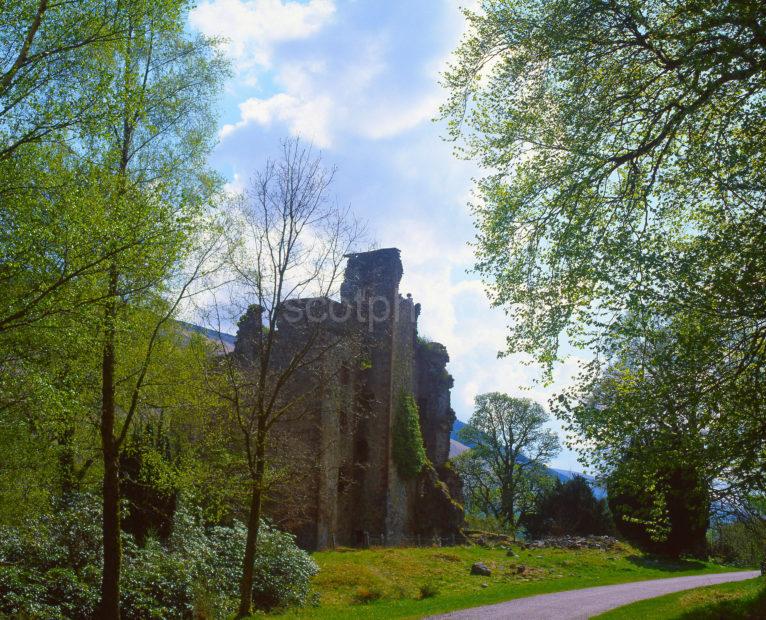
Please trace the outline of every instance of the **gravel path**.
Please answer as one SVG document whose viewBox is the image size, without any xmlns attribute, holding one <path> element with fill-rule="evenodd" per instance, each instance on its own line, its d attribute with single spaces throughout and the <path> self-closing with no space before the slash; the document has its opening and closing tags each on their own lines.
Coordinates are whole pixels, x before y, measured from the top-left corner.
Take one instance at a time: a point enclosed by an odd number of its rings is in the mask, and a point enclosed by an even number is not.
<svg viewBox="0 0 766 620">
<path fill-rule="evenodd" d="M 498 604 L 468 609 L 433 617 L 433 619 L 466 620 L 501 620 L 514 618 L 528 620 L 575 620 L 586 619 L 609 610 L 640 600 L 698 587 L 754 578 L 761 574 L 757 571 L 735 572 L 659 579 L 623 584 L 596 587 L 521 598 Z"/>
</svg>

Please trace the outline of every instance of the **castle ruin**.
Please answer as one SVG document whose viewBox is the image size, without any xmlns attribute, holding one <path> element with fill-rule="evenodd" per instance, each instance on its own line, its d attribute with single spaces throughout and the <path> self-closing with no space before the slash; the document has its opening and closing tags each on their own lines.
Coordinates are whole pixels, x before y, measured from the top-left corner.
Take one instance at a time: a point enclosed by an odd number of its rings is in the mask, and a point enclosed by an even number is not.
<svg viewBox="0 0 766 620">
<path fill-rule="evenodd" d="M 291 347 L 301 346 L 308 321 L 326 330 L 322 343 L 335 342 L 293 379 L 290 392 L 312 395 L 273 428 L 272 457 L 288 473 L 276 478 L 266 511 L 278 524 L 294 532 L 303 547 L 317 549 L 338 545 L 360 545 L 374 535 L 393 545 L 411 537 L 447 536 L 458 531 L 463 521 L 461 484 L 448 462 L 450 433 L 455 417 L 450 405 L 450 390 L 454 382 L 445 367 L 449 359 L 445 346 L 418 338 L 417 323 L 421 307 L 409 296 L 400 295 L 399 286 L 403 271 L 399 249 L 391 248 L 349 255 L 339 301 L 297 300 L 288 309 L 301 319 L 278 322 L 280 349 L 287 360 Z M 412 395 L 417 403 L 423 440 L 429 462 L 415 478 L 403 479 L 393 458 L 395 418 L 405 395 Z M 235 350 L 244 351 L 250 334 L 262 328 L 257 308 L 240 321 Z"/>
</svg>

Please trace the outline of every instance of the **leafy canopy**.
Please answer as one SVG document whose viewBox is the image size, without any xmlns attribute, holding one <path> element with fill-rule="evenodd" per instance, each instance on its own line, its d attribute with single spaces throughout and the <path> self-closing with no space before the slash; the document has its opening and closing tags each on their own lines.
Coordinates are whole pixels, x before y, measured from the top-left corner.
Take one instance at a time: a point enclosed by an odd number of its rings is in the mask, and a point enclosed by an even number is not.
<svg viewBox="0 0 766 620">
<path fill-rule="evenodd" d="M 549 365 L 555 360 L 562 331 L 578 345 L 591 344 L 626 309 L 641 316 L 691 304 L 713 314 L 725 310 L 730 319 L 763 318 L 763 265 L 766 212 L 764 208 L 766 105 L 766 5 L 759 1 L 675 0 L 671 2 L 624 0 L 486 0 L 479 13 L 466 12 L 470 28 L 444 78 L 451 97 L 441 110 L 453 139 L 461 141 L 459 153 L 478 162 L 488 173 L 479 183 L 475 207 L 477 268 L 489 283 L 493 304 L 507 308 L 514 329 L 508 336 L 508 351 L 528 351 Z"/>
</svg>

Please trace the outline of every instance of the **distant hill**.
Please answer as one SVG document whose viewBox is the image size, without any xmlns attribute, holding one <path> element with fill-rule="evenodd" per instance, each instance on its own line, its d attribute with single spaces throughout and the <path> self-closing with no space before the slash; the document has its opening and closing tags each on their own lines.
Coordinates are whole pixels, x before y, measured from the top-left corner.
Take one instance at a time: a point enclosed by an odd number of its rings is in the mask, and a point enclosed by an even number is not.
<svg viewBox="0 0 766 620">
<path fill-rule="evenodd" d="M 177 321 L 178 324 L 185 329 L 198 333 L 217 343 L 222 343 L 226 351 L 233 351 L 236 340 L 234 335 L 229 334 L 183 321 Z"/>
<path fill-rule="evenodd" d="M 606 490 L 602 487 L 597 485 L 594 477 L 581 472 L 545 467 L 546 471 L 561 482 L 564 483 L 572 479 L 576 476 L 580 476 L 586 479 L 591 485 L 595 498 L 600 499 L 606 496 Z M 450 459 L 475 446 L 468 443 L 464 443 L 458 436 L 459 430 L 466 426 L 466 423 L 456 419 L 454 423 L 450 437 Z"/>
<path fill-rule="evenodd" d="M 450 436 L 451 439 L 459 442 L 463 443 L 458 437 L 458 431 L 467 425 L 458 419 L 455 419 Z M 473 447 L 472 445 L 468 447 Z"/>
</svg>

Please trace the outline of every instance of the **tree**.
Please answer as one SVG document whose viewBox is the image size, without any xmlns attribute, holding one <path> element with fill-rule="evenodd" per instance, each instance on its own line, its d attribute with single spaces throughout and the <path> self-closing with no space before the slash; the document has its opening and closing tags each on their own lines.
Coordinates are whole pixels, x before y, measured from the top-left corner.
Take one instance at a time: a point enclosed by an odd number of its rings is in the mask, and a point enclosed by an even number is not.
<svg viewBox="0 0 766 620">
<path fill-rule="evenodd" d="M 609 500 L 617 525 L 635 541 L 674 553 L 701 552 L 711 508 L 730 510 L 758 490 L 757 475 L 764 463 L 756 447 L 764 443 L 751 437 L 762 424 L 761 403 L 751 401 L 753 387 L 748 387 L 749 377 L 740 376 L 738 390 L 722 389 L 717 379 L 725 375 L 732 358 L 720 358 L 720 342 L 726 337 L 725 327 L 688 312 L 669 321 L 658 319 L 636 331 L 628 325 L 623 333 L 642 333 L 628 340 L 614 339 L 605 369 L 600 361 L 592 362 L 576 383 L 553 402 L 554 411 L 565 422 L 567 430 L 585 439 L 579 448 L 581 461 L 593 467 L 609 486 Z M 635 320 L 627 315 L 624 324 Z"/>
<path fill-rule="evenodd" d="M 706 538 L 711 510 L 710 492 L 702 471 L 695 464 L 664 452 L 664 460 L 657 458 L 654 446 L 636 442 L 631 448 L 626 450 L 619 466 L 615 468 L 607 482 L 609 505 L 618 531 L 636 545 L 655 552 L 677 557 L 684 554 L 706 557 Z"/>
<path fill-rule="evenodd" d="M 516 398 L 500 393 L 494 392 L 477 396 L 475 410 L 468 424 L 460 432 L 461 439 L 474 447 L 455 460 L 455 466 L 463 479 L 468 508 L 472 506 L 500 521 L 515 537 L 521 520 L 533 504 L 535 496 L 545 481 L 544 464 L 557 455 L 560 448 L 556 435 L 543 427 L 549 418 L 542 406 L 528 399 Z"/>
<path fill-rule="evenodd" d="M 227 403 L 240 438 L 249 478 L 248 534 L 243 558 L 238 617 L 247 617 L 251 612 L 254 562 L 264 501 L 271 476 L 269 442 L 279 421 L 289 415 L 299 417 L 322 380 L 316 366 L 348 338 L 327 328 L 327 321 L 315 321 L 312 313 L 327 312 L 330 297 L 339 285 L 344 257 L 358 240 L 361 230 L 347 210 L 331 202 L 328 193 L 335 171 L 324 168 L 320 157 L 297 140 L 284 140 L 280 159 L 268 159 L 263 169 L 255 173 L 249 188 L 240 198 L 235 221 L 229 228 L 231 232 L 229 262 L 233 278 L 233 294 L 227 305 L 232 314 L 240 317 L 237 343 L 234 354 L 221 356 L 218 376 L 211 379 L 211 388 Z M 214 326 L 219 329 L 223 306 L 214 305 Z M 308 298 L 311 306 L 297 300 Z"/>
<path fill-rule="evenodd" d="M 49 2 L 45 0 L 19 0 L 0 7 L 0 154 L 0 245 L 2 260 L 0 271 L 0 292 L 7 301 L 0 313 L 0 337 L 6 339 L 10 332 L 26 328 L 43 319 L 75 309 L 90 298 L 84 290 L 70 290 L 81 280 L 104 268 L 116 247 L 104 248 L 100 224 L 92 211 L 95 185 L 88 187 L 86 164 L 75 150 L 85 135 L 102 131 L 111 113 L 103 100 L 115 71 L 115 52 L 123 33 L 117 17 L 123 5 L 106 0 L 85 0 L 81 2 Z"/>
<path fill-rule="evenodd" d="M 112 60 L 118 34 L 114 4 L 108 1 L 52 2 L 45 0 L 22 0 L 3 4 L 0 10 L 0 127 L 0 294 L 4 301 L 0 313 L 0 414 L 4 428 L 15 431 L 7 437 L 31 442 L 37 448 L 18 450 L 8 444 L 3 453 L 19 458 L 6 459 L 0 477 L 7 475 L 10 488 L 2 490 L 11 510 L 34 510 L 27 497 L 44 498 L 51 490 L 46 481 L 55 480 L 65 487 L 73 482 L 48 473 L 37 478 L 35 493 L 21 493 L 16 477 L 24 470 L 26 477 L 51 466 L 43 455 L 67 461 L 67 446 L 73 443 L 71 420 L 82 417 L 92 395 L 84 385 L 89 372 L 83 353 L 95 345 L 89 333 L 79 328 L 79 308 L 94 301 L 87 279 L 104 268 L 108 257 L 94 209 L 94 191 L 87 186 L 86 166 L 73 152 L 72 145 L 86 131 L 105 122 L 107 111 L 99 104 L 113 67 Z"/>
<path fill-rule="evenodd" d="M 589 339 L 583 328 L 601 329 L 611 313 L 637 307 L 679 292 L 665 286 L 679 283 L 678 255 L 693 258 L 685 243 L 696 238 L 710 245 L 693 263 L 698 267 L 706 255 L 725 243 L 717 234 L 719 225 L 760 231 L 728 237 L 728 242 L 746 245 L 763 232 L 764 146 L 756 137 L 764 130 L 763 98 L 766 52 L 764 3 L 676 0 L 672 2 L 524 1 L 495 0 L 484 3 L 482 13 L 466 12 L 470 31 L 457 51 L 457 60 L 444 77 L 452 96 L 441 112 L 450 122 L 450 136 L 465 139 L 464 156 L 476 158 L 491 173 L 478 184 L 482 205 L 476 207 L 478 269 L 490 283 L 493 303 L 509 308 L 515 331 L 509 336 L 508 349 L 534 351 L 546 362 L 553 361 L 562 329 L 581 343 Z M 743 282 L 753 271 L 737 274 L 741 266 L 757 267 L 750 251 L 718 267 L 735 282 Z"/>
<path fill-rule="evenodd" d="M 766 268 L 766 154 L 761 136 L 766 128 L 764 89 L 766 85 L 766 7 L 756 0 L 718 2 L 685 0 L 637 2 L 493 0 L 482 4 L 482 13 L 467 13 L 470 29 L 445 80 L 452 94 L 443 111 L 453 138 L 464 140 L 463 155 L 477 159 L 489 173 L 479 183 L 477 266 L 489 286 L 493 304 L 506 308 L 513 324 L 506 350 L 531 352 L 550 372 L 563 338 L 594 353 L 594 361 L 586 371 L 607 374 L 614 358 L 636 352 L 625 387 L 641 381 L 644 390 L 629 389 L 633 403 L 624 415 L 617 409 L 579 408 L 574 414 L 577 428 L 590 427 L 588 438 L 608 436 L 612 447 L 629 445 L 632 437 L 624 425 L 647 399 L 645 411 L 663 412 L 662 423 L 683 426 L 701 398 L 721 442 L 715 466 L 742 465 L 734 478 L 751 487 L 762 474 L 766 413 L 759 397 L 766 365 L 766 289 L 763 285 Z M 688 356 L 676 372 L 671 351 L 660 369 L 641 356 L 641 344 L 655 339 L 661 327 L 673 324 L 676 333 L 688 322 L 686 353 L 700 356 L 700 372 L 689 373 Z M 673 393 L 683 399 L 679 408 L 665 397 Z M 654 374 L 650 383 L 642 381 L 644 370 Z M 689 445 L 674 460 L 692 453 Z M 696 433 L 713 431 L 699 424 Z"/>
<path fill-rule="evenodd" d="M 18 427 L 27 415 L 32 436 L 41 444 L 61 444 L 61 467 L 63 491 L 96 461 L 91 455 L 75 475 L 75 429 L 97 401 L 103 474 L 103 573 L 100 616 L 119 619 L 120 533 L 119 456 L 134 420 L 159 402 L 152 382 L 159 378 L 157 357 L 173 331 L 173 315 L 190 292 L 190 284 L 204 272 L 216 238 L 207 214 L 220 183 L 204 164 L 216 134 L 211 102 L 228 70 L 213 41 L 186 31 L 187 0 L 113 2 L 106 0 L 56 3 L 24 0 L 3 6 L 0 39 L 3 60 L 0 66 L 0 223 L 0 292 L 9 302 L 0 313 L 0 381 L 11 388 L 0 401 L 1 409 Z M 74 407 L 64 401 L 70 392 L 77 394 Z"/>
<path fill-rule="evenodd" d="M 101 120 L 100 99 L 113 67 L 113 44 L 121 35 L 117 18 L 120 4 L 107 0 L 84 0 L 77 2 L 51 2 L 47 0 L 20 0 L 3 4 L 0 10 L 0 59 L 0 165 L 5 163 L 28 145 L 43 142 L 54 144 L 64 139 L 66 130 Z"/>
<path fill-rule="evenodd" d="M 589 482 L 583 476 L 576 476 L 566 482 L 556 481 L 555 485 L 543 491 L 537 498 L 534 508 L 527 513 L 521 524 L 530 536 L 537 538 L 547 535 L 603 535 L 612 533 L 614 528 L 605 499 L 597 499 Z"/>
<path fill-rule="evenodd" d="M 102 617 L 119 618 L 119 579 L 121 564 L 119 498 L 119 454 L 142 398 L 142 392 L 153 363 L 156 344 L 212 248 L 205 244 L 189 278 L 184 278 L 182 268 L 188 260 L 194 261 L 193 250 L 206 208 L 212 203 L 217 180 L 205 168 L 205 158 L 211 148 L 215 130 L 210 103 L 226 73 L 226 66 L 214 49 L 214 41 L 184 32 L 188 3 L 181 0 L 160 3 L 140 1 L 121 5 L 116 17 L 122 37 L 116 51 L 116 68 L 105 94 L 105 104 L 112 113 L 106 131 L 87 136 L 82 145 L 92 163 L 91 179 L 102 187 L 101 213 L 107 225 L 106 245 L 112 250 L 111 259 L 96 285 L 101 292 L 101 414 L 99 422 L 103 465 L 103 528 L 104 566 L 100 610 Z M 144 337 L 144 353 L 132 368 L 120 367 L 121 342 L 138 334 Z M 117 251 L 128 239 L 130 251 Z M 146 309 L 151 310 L 153 318 L 147 321 Z"/>
</svg>

